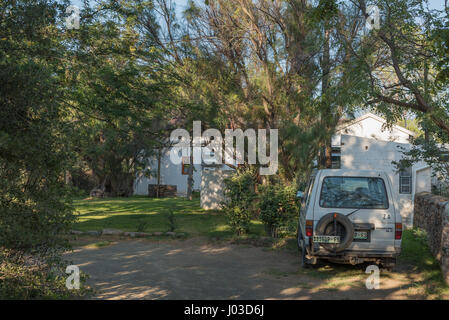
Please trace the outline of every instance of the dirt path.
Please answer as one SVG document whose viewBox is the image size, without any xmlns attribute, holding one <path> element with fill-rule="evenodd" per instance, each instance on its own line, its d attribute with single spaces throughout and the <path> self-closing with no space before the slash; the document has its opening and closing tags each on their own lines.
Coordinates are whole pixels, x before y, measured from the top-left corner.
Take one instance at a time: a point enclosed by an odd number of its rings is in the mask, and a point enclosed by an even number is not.
<svg viewBox="0 0 449 320">
<path fill-rule="evenodd" d="M 96 289 L 95 299 L 415 299 L 424 297 L 415 289 L 420 280 L 405 266 L 398 266 L 403 272 L 382 273 L 379 290 L 368 290 L 365 286 L 366 275 L 364 266 L 353 267 L 349 266 L 344 275 L 333 275 L 326 271 L 326 266 L 319 269 L 309 270 L 301 269 L 297 255 L 284 250 L 271 250 L 259 247 L 227 244 L 210 244 L 197 240 L 158 242 L 130 240 L 118 242 L 108 246 L 97 248 L 80 247 L 66 257 L 91 276 L 87 283 Z"/>
</svg>

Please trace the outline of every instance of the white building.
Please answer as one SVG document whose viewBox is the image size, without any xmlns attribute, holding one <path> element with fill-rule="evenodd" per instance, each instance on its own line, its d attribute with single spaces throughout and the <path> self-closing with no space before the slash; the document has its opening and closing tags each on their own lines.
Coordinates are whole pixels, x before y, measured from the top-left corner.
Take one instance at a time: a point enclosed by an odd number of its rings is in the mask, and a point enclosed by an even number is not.
<svg viewBox="0 0 449 320">
<path fill-rule="evenodd" d="M 404 224 L 411 226 L 413 219 L 413 206 L 415 193 L 426 191 L 431 191 L 431 169 L 426 163 L 418 163 L 403 172 L 397 173 L 392 161 L 399 161 L 403 156 L 402 152 L 410 148 L 409 140 L 414 133 L 406 129 L 396 125 L 389 129 L 386 128 L 386 120 L 373 114 L 369 113 L 354 120 L 339 126 L 336 134 L 332 139 L 332 164 L 334 168 L 363 169 L 383 170 L 387 173 L 390 179 L 394 190 L 393 190 Z"/>
<path fill-rule="evenodd" d="M 181 195 L 187 193 L 188 166 L 182 163 L 180 164 L 173 164 L 170 158 L 170 149 L 161 156 L 160 184 L 165 185 L 176 185 L 178 194 Z M 149 168 L 153 173 L 150 178 L 143 176 L 138 176 L 134 183 L 134 195 L 148 195 L 148 184 L 157 184 L 157 158 L 155 158 L 150 160 Z M 193 177 L 194 181 L 194 190 L 200 190 L 201 176 L 202 166 L 197 164 L 194 167 Z"/>
<path fill-rule="evenodd" d="M 180 196 L 186 195 L 188 186 L 188 173 L 189 153 L 187 153 L 187 157 L 183 157 L 182 163 L 178 164 L 174 164 L 170 159 L 170 148 L 161 156 L 160 185 L 173 185 L 177 187 L 177 194 Z M 157 158 L 155 157 L 150 160 L 148 168 L 153 173 L 150 179 L 142 175 L 137 177 L 134 183 L 134 195 L 148 195 L 148 186 L 151 184 L 157 184 Z M 203 164 L 194 164 L 193 181 L 194 179 L 193 190 L 196 191 L 201 191 L 202 177 L 204 171 L 213 171 L 217 169 L 230 170 L 234 170 L 226 165 L 215 165 L 213 160 L 209 161 L 203 160 Z M 214 154 L 207 147 L 203 147 L 203 154 L 207 152 Z M 181 150 L 179 155 L 181 157 Z"/>
</svg>

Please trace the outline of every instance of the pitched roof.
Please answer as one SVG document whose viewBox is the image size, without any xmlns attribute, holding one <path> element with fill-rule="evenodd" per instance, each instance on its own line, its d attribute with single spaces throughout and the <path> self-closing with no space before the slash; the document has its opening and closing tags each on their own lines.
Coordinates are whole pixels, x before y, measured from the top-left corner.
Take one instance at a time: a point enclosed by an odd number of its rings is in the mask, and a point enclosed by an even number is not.
<svg viewBox="0 0 449 320">
<path fill-rule="evenodd" d="M 358 123 L 368 118 L 371 118 L 376 120 L 384 124 L 388 123 L 387 122 L 384 118 L 378 116 L 372 113 L 369 112 L 353 120 L 345 121 L 337 126 L 337 131 L 340 131 L 348 127 Z M 409 135 L 413 136 L 417 135 L 415 133 L 401 126 L 397 125 L 393 125 L 392 128 L 403 132 Z"/>
</svg>

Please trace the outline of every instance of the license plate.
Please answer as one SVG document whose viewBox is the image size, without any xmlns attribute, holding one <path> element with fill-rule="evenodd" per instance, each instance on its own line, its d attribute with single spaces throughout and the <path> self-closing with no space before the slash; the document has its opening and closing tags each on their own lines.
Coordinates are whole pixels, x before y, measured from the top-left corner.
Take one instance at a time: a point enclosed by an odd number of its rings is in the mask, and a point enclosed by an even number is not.
<svg viewBox="0 0 449 320">
<path fill-rule="evenodd" d="M 328 236 L 320 235 L 316 235 L 314 236 L 313 237 L 313 242 L 318 243 L 329 243 L 331 244 L 336 243 L 340 243 L 340 236 Z"/>
<path fill-rule="evenodd" d="M 368 232 L 366 231 L 355 231 L 354 234 L 354 239 L 357 240 L 367 240 L 368 238 Z"/>
</svg>

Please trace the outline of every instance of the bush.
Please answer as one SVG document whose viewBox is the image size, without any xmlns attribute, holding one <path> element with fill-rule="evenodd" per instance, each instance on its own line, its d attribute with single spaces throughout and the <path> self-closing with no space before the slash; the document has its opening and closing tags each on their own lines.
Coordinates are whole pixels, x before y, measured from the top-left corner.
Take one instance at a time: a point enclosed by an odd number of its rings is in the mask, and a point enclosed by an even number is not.
<svg viewBox="0 0 449 320">
<path fill-rule="evenodd" d="M 177 222 L 176 217 L 173 210 L 169 209 L 171 210 L 166 210 L 164 213 L 165 216 L 167 221 L 169 232 L 173 232 L 177 229 L 178 225 Z"/>
<path fill-rule="evenodd" d="M 227 208 L 226 211 L 226 216 L 228 220 L 228 224 L 229 224 L 233 232 L 238 235 L 241 235 L 249 233 L 249 227 L 251 219 L 249 212 L 242 209 L 236 206 L 235 207 Z"/>
<path fill-rule="evenodd" d="M 50 262 L 47 256 L 43 256 L 24 254 L 14 250 L 0 249 L 0 299 L 67 299 L 82 298 L 93 291 L 84 285 L 87 276 L 82 271 L 80 274 L 80 290 L 70 290 L 66 288 L 66 280 L 69 275 L 64 272 L 68 262 L 60 260 Z"/>
<path fill-rule="evenodd" d="M 255 171 L 252 169 L 244 169 L 239 171 L 230 178 L 225 179 L 225 198 L 224 209 L 230 226 L 234 233 L 240 235 L 249 233 L 249 227 L 252 216 L 254 218 L 257 208 L 256 204 L 257 196 L 255 190 Z"/>
<path fill-rule="evenodd" d="M 137 225 L 136 227 L 136 231 L 139 232 L 145 232 L 147 229 L 149 225 L 149 223 L 143 220 L 139 220 Z"/>
<path fill-rule="evenodd" d="M 289 186 L 285 187 L 278 184 L 276 185 L 260 186 L 260 191 L 258 204 L 260 212 L 259 217 L 266 227 L 267 233 L 274 237 L 277 237 L 283 234 L 288 234 L 294 230 L 299 212 L 299 208 L 296 197 L 296 188 L 293 186 Z"/>
</svg>

